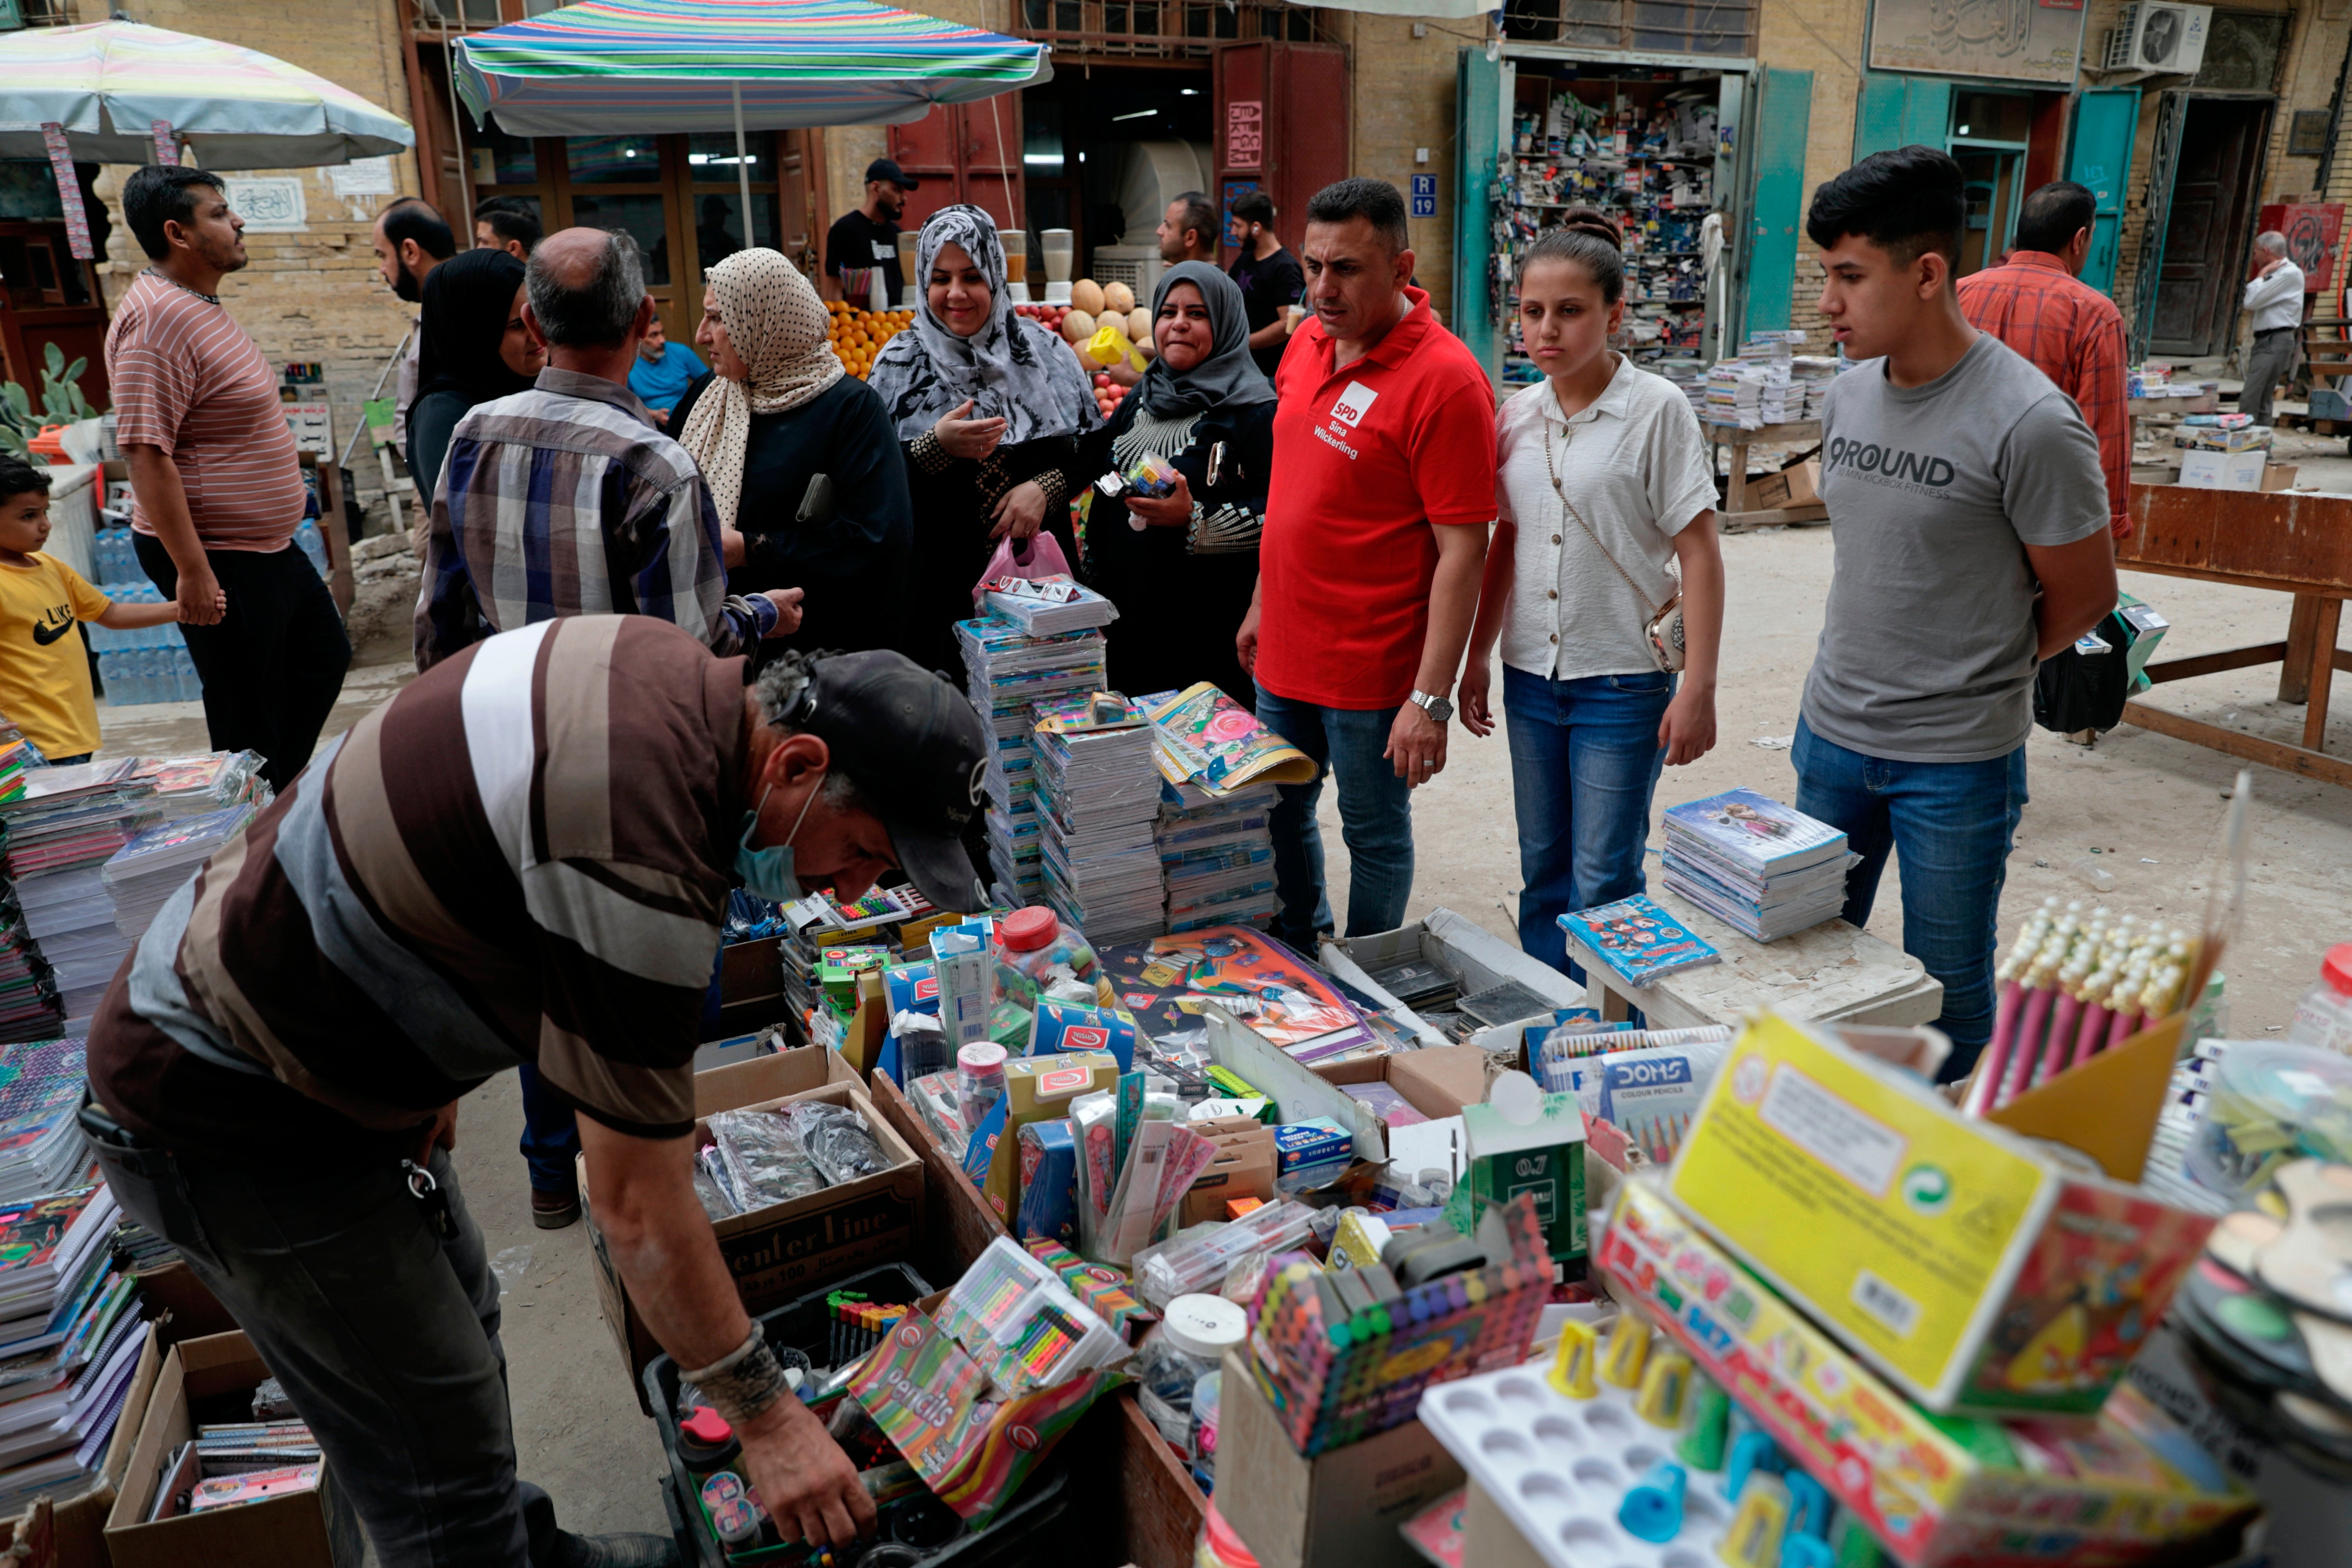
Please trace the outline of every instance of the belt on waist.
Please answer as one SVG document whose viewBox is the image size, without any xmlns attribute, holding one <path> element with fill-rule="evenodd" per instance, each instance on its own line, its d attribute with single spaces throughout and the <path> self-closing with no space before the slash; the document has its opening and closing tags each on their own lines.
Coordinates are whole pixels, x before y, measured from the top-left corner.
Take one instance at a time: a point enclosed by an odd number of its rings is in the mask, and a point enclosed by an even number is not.
<svg viewBox="0 0 2352 1568">
<path fill-rule="evenodd" d="M 2252 335 L 2258 338 L 2294 331 L 2294 328 L 2290 326 L 2267 329 L 2256 329 Z"/>
</svg>

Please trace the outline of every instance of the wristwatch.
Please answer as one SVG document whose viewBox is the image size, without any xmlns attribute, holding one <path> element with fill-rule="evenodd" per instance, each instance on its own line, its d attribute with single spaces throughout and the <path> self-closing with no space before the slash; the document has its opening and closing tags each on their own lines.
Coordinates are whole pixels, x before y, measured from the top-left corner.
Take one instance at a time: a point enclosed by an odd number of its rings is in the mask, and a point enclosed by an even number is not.
<svg viewBox="0 0 2352 1568">
<path fill-rule="evenodd" d="M 1412 692 L 1410 700 L 1413 704 L 1422 708 L 1432 720 L 1442 725 L 1450 721 L 1454 711 L 1454 704 L 1444 696 L 1428 694 L 1416 689 Z"/>
</svg>

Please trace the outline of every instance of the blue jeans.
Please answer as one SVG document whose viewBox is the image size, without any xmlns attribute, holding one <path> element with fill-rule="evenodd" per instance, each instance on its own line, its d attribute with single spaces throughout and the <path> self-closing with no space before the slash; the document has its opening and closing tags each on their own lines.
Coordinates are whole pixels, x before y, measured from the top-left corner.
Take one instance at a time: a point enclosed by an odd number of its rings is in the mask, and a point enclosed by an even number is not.
<svg viewBox="0 0 2352 1568">
<path fill-rule="evenodd" d="M 1568 963 L 1559 916 L 1633 896 L 1646 889 L 1643 861 L 1652 801 L 1664 760 L 1657 731 L 1675 688 L 1674 678 L 1664 671 L 1556 680 L 1505 666 L 1504 698 L 1522 870 L 1518 923 L 1522 949 L 1582 984 L 1580 968 Z"/>
<path fill-rule="evenodd" d="M 1796 808 L 1847 833 L 1850 848 L 1864 858 L 1849 874 L 1843 918 L 1857 926 L 1866 923 L 1890 850 L 1900 857 L 1904 949 L 1944 985 L 1943 1012 L 1934 1024 L 1951 1038 L 1953 1049 L 1939 1076 L 1947 1083 L 1965 1077 L 1990 1037 L 1995 1011 L 1994 966 L 1999 904 L 2013 836 L 2028 797 L 2025 748 L 1984 762 L 1937 763 L 1888 761 L 1849 751 L 1814 734 L 1801 717 L 1790 753 L 1801 781 Z"/>
<path fill-rule="evenodd" d="M 1398 707 L 1364 710 L 1327 708 L 1285 699 L 1258 685 L 1255 717 L 1317 763 L 1317 780 L 1306 784 L 1278 786 L 1280 798 L 1269 816 L 1279 909 L 1273 927 L 1276 936 L 1311 958 L 1318 933 L 1333 931 L 1317 808 L 1326 773 L 1336 779 L 1344 841 L 1350 855 L 1348 936 L 1379 933 L 1402 925 L 1413 875 L 1410 788 L 1383 755 Z"/>
<path fill-rule="evenodd" d="M 556 1095 L 545 1088 L 534 1064 L 525 1062 L 518 1068 L 524 1112 L 524 1128 L 519 1145 L 530 1169 L 530 1184 L 536 1191 L 571 1192 L 576 1184 L 575 1157 L 581 1149 L 574 1110 Z"/>
</svg>

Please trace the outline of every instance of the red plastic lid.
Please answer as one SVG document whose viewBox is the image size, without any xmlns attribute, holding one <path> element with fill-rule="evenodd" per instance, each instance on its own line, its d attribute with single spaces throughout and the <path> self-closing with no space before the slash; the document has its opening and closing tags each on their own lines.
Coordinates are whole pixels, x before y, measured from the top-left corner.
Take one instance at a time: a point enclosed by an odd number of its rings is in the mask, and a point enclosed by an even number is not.
<svg viewBox="0 0 2352 1568">
<path fill-rule="evenodd" d="M 2323 963 L 2322 974 L 2328 984 L 2340 994 L 2352 995 L 2352 942 L 2337 943 L 2330 949 Z"/>
<path fill-rule="evenodd" d="M 1219 1562 L 1227 1568 L 1258 1568 L 1257 1559 L 1221 1514 L 1213 1500 L 1208 1506 L 1204 1521 L 1204 1531 L 1209 1545 Z"/>
<path fill-rule="evenodd" d="M 721 1447 L 732 1439 L 731 1425 L 716 1410 L 705 1405 L 697 1409 L 679 1423 L 681 1432 L 698 1443 L 713 1447 Z"/>
<path fill-rule="evenodd" d="M 997 922 L 997 929 L 1003 944 L 1013 951 L 1034 951 L 1047 946 L 1058 932 L 1058 921 L 1053 910 L 1044 906 L 1030 906 L 1013 912 Z"/>
</svg>

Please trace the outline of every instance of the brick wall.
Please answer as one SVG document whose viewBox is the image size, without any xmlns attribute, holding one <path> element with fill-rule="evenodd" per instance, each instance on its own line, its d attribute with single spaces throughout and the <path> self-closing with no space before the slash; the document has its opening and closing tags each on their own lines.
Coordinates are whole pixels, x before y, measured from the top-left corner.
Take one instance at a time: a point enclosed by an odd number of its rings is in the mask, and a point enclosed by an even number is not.
<svg viewBox="0 0 2352 1568">
<path fill-rule="evenodd" d="M 410 314 L 378 278 L 369 242 L 374 213 L 392 197 L 338 198 L 325 169 L 232 171 L 231 176 L 291 176 L 302 179 L 308 226 L 300 231 L 248 236 L 249 267 L 225 280 L 222 299 L 271 362 L 316 361 L 324 364 L 338 448 L 350 438 L 362 403 L 407 329 Z M 131 20 L 257 49 L 325 78 L 406 120 L 409 110 L 404 57 L 394 0 L 368 0 L 324 7 L 276 0 L 119 0 L 117 13 Z M 129 166 L 107 166 L 94 189 L 108 203 L 114 227 L 100 273 L 110 303 L 148 262 L 121 217 L 119 195 Z M 404 152 L 394 158 L 394 184 L 404 195 L 419 190 L 414 156 Z M 102 20 L 108 7 L 95 0 L 81 0 L 83 20 Z"/>
<path fill-rule="evenodd" d="M 1437 176 L 1438 217 L 1410 221 L 1417 276 L 1442 317 L 1451 321 L 1457 139 L 1456 95 L 1457 50 L 1484 37 L 1475 23 L 1334 12 L 1324 14 L 1348 47 L 1351 70 L 1352 131 L 1349 173 L 1382 179 L 1409 193 L 1413 174 Z M 1295 247 L 1300 224 L 1286 226 L 1284 238 Z M 1427 163 L 1414 162 L 1416 148 L 1428 149 Z M 1424 38 L 1412 36 L 1416 25 L 1425 27 Z"/>
</svg>

